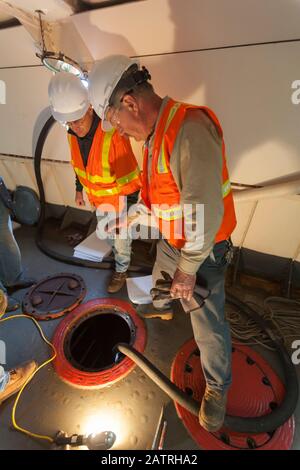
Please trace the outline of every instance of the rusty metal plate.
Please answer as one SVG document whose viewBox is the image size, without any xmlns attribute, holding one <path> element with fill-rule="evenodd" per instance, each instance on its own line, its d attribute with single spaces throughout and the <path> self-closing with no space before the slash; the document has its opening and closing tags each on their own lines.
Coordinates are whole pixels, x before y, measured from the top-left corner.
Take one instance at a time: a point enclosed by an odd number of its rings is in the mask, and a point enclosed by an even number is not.
<svg viewBox="0 0 300 470">
<path fill-rule="evenodd" d="M 61 273 L 53 276 L 49 276 L 33 286 L 27 293 L 23 300 L 23 307 L 24 313 L 32 316 L 38 320 L 47 320 L 57 318 L 72 310 L 82 301 L 86 294 L 86 287 L 83 279 L 77 275 L 69 273 Z"/>
</svg>

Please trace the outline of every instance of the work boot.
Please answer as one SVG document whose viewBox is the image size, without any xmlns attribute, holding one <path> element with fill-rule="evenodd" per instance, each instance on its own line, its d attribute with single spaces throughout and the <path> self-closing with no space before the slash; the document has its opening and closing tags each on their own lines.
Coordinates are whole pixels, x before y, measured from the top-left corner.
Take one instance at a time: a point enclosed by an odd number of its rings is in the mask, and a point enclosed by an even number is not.
<svg viewBox="0 0 300 470">
<path fill-rule="evenodd" d="M 139 316 L 145 319 L 159 318 L 162 320 L 172 320 L 173 316 L 173 312 L 170 308 L 168 309 L 159 309 L 154 307 L 152 303 L 150 304 L 145 304 L 139 305 L 136 309 L 137 312 Z"/>
<path fill-rule="evenodd" d="M 20 307 L 20 305 L 19 301 L 15 299 L 16 298 L 10 296 L 8 297 L 5 292 L 1 289 L 0 290 L 0 316 L 4 314 L 6 312 L 8 312 L 16 310 Z"/>
<path fill-rule="evenodd" d="M 18 392 L 32 373 L 37 369 L 37 365 L 35 361 L 31 361 L 21 365 L 16 368 L 9 371 L 9 381 L 6 386 L 4 390 L 0 394 L 0 404 L 13 395 Z"/>
<path fill-rule="evenodd" d="M 107 292 L 110 293 L 115 293 L 119 291 L 122 288 L 126 281 L 127 276 L 127 272 L 122 273 L 116 272 L 114 272 L 110 280 L 109 284 L 107 288 Z"/>
<path fill-rule="evenodd" d="M 25 278 L 21 278 L 14 283 L 13 285 L 7 286 L 6 286 L 8 291 L 11 292 L 29 287 L 33 286 L 32 285 L 37 283 L 37 280 L 29 277 L 23 277 Z"/>
<path fill-rule="evenodd" d="M 202 427 L 209 432 L 214 432 L 219 430 L 223 425 L 224 420 L 226 411 L 226 407 L 227 393 L 223 393 L 212 389 L 210 389 L 206 386 L 205 392 L 201 402 L 201 406 L 199 414 L 199 422 Z"/>
<path fill-rule="evenodd" d="M 20 306 L 20 302 L 18 300 L 11 296 L 8 297 L 8 302 L 6 310 L 6 312 L 9 312 L 17 310 Z"/>
<path fill-rule="evenodd" d="M 1 288 L 0 291 L 0 317 L 6 312 L 8 301 L 7 297 L 5 293 Z"/>
</svg>

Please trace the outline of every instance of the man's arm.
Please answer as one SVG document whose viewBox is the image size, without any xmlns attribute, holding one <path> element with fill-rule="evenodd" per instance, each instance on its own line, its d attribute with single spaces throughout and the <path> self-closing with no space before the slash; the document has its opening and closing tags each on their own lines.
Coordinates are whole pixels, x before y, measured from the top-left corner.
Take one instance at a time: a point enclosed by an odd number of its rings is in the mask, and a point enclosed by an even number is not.
<svg viewBox="0 0 300 470">
<path fill-rule="evenodd" d="M 76 192 L 78 191 L 82 191 L 83 189 L 83 187 L 79 180 L 77 175 L 75 173 L 75 182 Z"/>
<path fill-rule="evenodd" d="M 75 173 L 75 182 L 76 192 L 81 192 L 83 191 L 83 187 L 79 180 L 77 175 Z"/>
<path fill-rule="evenodd" d="M 76 174 L 75 185 L 76 188 L 75 193 L 75 202 L 77 206 L 85 206 L 85 202 L 83 198 L 83 187 L 79 180 L 77 175 Z"/>
</svg>

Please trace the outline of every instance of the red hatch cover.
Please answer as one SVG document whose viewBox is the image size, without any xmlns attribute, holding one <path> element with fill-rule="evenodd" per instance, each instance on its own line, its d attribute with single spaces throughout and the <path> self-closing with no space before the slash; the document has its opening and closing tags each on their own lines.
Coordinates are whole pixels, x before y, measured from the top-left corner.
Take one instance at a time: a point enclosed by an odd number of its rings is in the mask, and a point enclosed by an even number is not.
<svg viewBox="0 0 300 470">
<path fill-rule="evenodd" d="M 265 360 L 256 352 L 248 346 L 237 344 L 232 349 L 232 384 L 228 393 L 227 414 L 234 416 L 255 417 L 264 415 L 271 411 L 283 400 L 285 389 L 283 384 L 277 375 Z M 189 433 L 201 448 L 209 450 L 286 450 L 291 448 L 295 429 L 294 417 L 290 418 L 287 422 L 272 433 L 250 434 L 236 433 L 224 428 L 215 433 L 209 433 L 201 427 L 196 417 L 176 403 L 177 412 Z M 175 384 L 200 403 L 205 389 L 205 381 L 201 367 L 199 351 L 194 339 L 185 343 L 178 353 L 172 365 L 171 379 Z"/>
</svg>

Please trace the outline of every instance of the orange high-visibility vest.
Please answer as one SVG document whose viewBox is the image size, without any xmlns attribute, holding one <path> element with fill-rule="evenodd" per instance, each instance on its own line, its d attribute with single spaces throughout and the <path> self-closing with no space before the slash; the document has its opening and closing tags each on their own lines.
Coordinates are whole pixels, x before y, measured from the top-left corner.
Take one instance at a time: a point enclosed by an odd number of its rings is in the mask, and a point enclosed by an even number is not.
<svg viewBox="0 0 300 470">
<path fill-rule="evenodd" d="M 161 232 L 171 245 L 179 249 L 183 247 L 186 241 L 184 234 L 184 220 L 182 208 L 180 204 L 180 192 L 170 169 L 170 159 L 177 135 L 179 131 L 188 109 L 201 109 L 209 116 L 216 126 L 222 139 L 222 155 L 223 159 L 222 178 L 222 189 L 224 208 L 223 220 L 215 238 L 216 243 L 229 238 L 236 225 L 236 219 L 232 194 L 225 156 L 225 147 L 222 129 L 218 120 L 213 111 L 206 107 L 200 106 L 195 106 L 179 102 L 169 99 L 163 111 L 156 128 L 153 147 L 150 186 L 148 178 L 148 149 L 145 145 L 144 153 L 142 198 L 147 207 L 152 210 L 157 219 L 159 227 Z"/>
<path fill-rule="evenodd" d="M 139 190 L 141 186 L 140 171 L 128 139 L 119 135 L 114 129 L 108 132 L 102 130 L 100 121 L 94 136 L 88 158 L 87 167 L 84 166 L 77 138 L 75 135 L 68 134 L 68 138 L 71 151 L 71 160 L 74 170 L 88 197 L 90 202 L 97 207 L 101 204 L 111 204 L 117 210 L 121 210 L 119 196 L 125 196 Z"/>
</svg>

